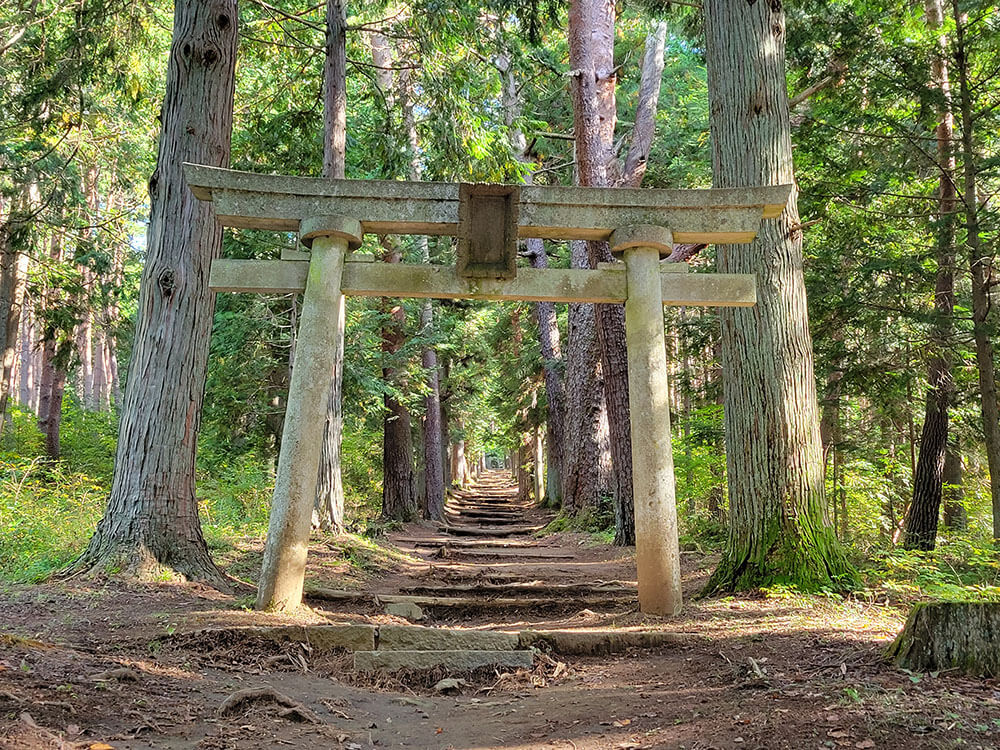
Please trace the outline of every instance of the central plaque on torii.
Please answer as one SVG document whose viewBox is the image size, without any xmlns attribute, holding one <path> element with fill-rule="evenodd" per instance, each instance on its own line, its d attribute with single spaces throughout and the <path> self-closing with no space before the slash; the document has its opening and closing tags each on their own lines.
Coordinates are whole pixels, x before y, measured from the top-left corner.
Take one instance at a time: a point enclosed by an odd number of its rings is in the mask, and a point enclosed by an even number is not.
<svg viewBox="0 0 1000 750">
<path fill-rule="evenodd" d="M 189 164 L 184 166 L 188 184 L 199 199 L 210 201 L 224 226 L 294 232 L 311 252 L 285 251 L 279 260 L 214 260 L 209 285 L 215 292 L 304 293 L 295 361 L 290 385 L 257 607 L 291 608 L 300 604 L 330 377 L 342 341 L 341 296 L 425 297 L 625 304 L 639 605 L 643 613 L 677 615 L 682 603 L 662 305 L 751 306 L 757 301 L 753 275 L 688 273 L 686 264 L 661 264 L 675 243 L 746 243 L 754 239 L 761 221 L 779 216 L 791 194 L 791 185 L 704 190 L 682 190 L 496 185 L 344 180 L 264 175 Z M 602 264 L 597 270 L 516 268 L 516 243 L 519 238 L 606 240 L 625 263 Z M 372 263 L 373 257 L 355 254 L 365 233 L 457 236 L 457 266 Z"/>
</svg>

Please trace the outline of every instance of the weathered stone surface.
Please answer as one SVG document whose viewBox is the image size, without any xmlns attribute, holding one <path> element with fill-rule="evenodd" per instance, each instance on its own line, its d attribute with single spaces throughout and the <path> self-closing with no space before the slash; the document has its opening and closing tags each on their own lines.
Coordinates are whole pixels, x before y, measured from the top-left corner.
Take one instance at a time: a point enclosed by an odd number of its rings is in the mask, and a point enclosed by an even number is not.
<svg viewBox="0 0 1000 750">
<path fill-rule="evenodd" d="M 519 640 L 517 633 L 436 628 L 384 625 L 379 628 L 378 650 L 403 650 L 426 651 L 457 650 L 491 651 L 502 650 L 511 651 L 517 648 Z"/>
<path fill-rule="evenodd" d="M 277 643 L 294 642 L 301 642 L 310 644 L 314 650 L 321 652 L 343 649 L 351 651 L 375 649 L 375 626 L 348 624 L 345 625 L 325 625 L 257 626 L 226 628 L 211 628 L 191 635 L 203 634 L 209 635 L 225 633 L 245 639 L 256 638 Z"/>
<path fill-rule="evenodd" d="M 368 652 L 359 651 L 354 654 L 354 670 L 363 672 L 431 669 L 440 667 L 455 672 L 468 672 L 482 667 L 527 668 L 532 667 L 532 652 L 525 650 L 506 651 L 496 650 L 455 650 L 433 651 L 395 650 L 380 650 Z"/>
<path fill-rule="evenodd" d="M 563 655 L 604 655 L 623 652 L 633 648 L 655 648 L 687 642 L 691 637 L 678 633 L 655 631 L 544 631 L 524 630 L 519 633 L 519 644 L 520 648 L 544 647 L 555 653 Z"/>
<path fill-rule="evenodd" d="M 338 213 L 359 217 L 367 233 L 398 234 L 456 235 L 459 227 L 459 188 L 457 184 L 354 180 L 334 180 L 255 174 L 186 163 L 185 176 L 197 198 L 215 201 L 217 214 L 223 225 L 294 232 L 303 216 Z M 615 228 L 625 225 L 646 224 L 672 227 L 676 243 L 735 243 L 752 241 L 762 218 L 774 218 L 785 206 L 791 185 L 703 190 L 614 189 L 572 186 L 521 186 L 517 225 L 519 237 L 607 240 Z"/>
<path fill-rule="evenodd" d="M 1000 676 L 1000 603 L 973 603 L 941 602 L 917 604 L 911 612 L 903 630 L 889 649 L 887 655 L 898 667 L 917 672 L 944 670 L 954 670 L 971 675 Z"/>
<path fill-rule="evenodd" d="M 410 620 L 421 620 L 426 618 L 422 608 L 414 602 L 408 601 L 392 601 L 385 603 L 384 610 L 386 614 L 400 617 Z"/>
</svg>

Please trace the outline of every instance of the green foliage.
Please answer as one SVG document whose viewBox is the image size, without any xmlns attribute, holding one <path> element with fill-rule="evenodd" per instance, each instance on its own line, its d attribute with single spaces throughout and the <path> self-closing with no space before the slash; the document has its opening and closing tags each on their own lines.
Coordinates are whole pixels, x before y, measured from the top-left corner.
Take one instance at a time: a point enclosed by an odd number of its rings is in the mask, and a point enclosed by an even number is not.
<svg viewBox="0 0 1000 750">
<path fill-rule="evenodd" d="M 1000 601 L 1000 563 L 996 547 L 967 536 L 955 536 L 932 552 L 912 551 L 896 548 L 877 551 L 871 554 L 869 567 L 864 571 L 872 585 L 903 599 L 925 598 L 950 601 Z"/>
<path fill-rule="evenodd" d="M 17 409 L 11 410 L 11 421 L 5 428 L 0 445 L 0 580 L 30 581 L 40 579 L 72 560 L 86 543 L 101 515 L 112 464 L 114 446 L 113 431 L 108 430 L 108 420 L 94 418 L 71 407 L 64 414 L 64 432 L 67 436 L 67 460 L 53 462 L 46 459 L 33 414 Z"/>
</svg>

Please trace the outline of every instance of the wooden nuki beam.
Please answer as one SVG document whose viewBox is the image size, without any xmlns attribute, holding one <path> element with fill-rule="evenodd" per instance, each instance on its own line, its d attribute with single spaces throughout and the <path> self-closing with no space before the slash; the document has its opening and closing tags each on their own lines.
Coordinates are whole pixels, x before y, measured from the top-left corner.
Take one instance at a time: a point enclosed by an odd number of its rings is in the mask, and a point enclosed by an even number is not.
<svg viewBox="0 0 1000 750">
<path fill-rule="evenodd" d="M 295 232 L 302 217 L 332 214 L 350 215 L 359 219 L 365 233 L 388 234 L 455 235 L 459 228 L 459 184 L 342 180 L 265 175 L 187 164 L 184 171 L 189 185 L 199 199 L 213 201 L 217 217 L 224 226 Z M 791 185 L 703 190 L 679 190 L 581 187 L 575 186 L 521 186 L 516 234 L 522 238 L 607 240 L 616 227 L 627 225 L 657 225 L 670 227 L 676 243 L 739 243 L 753 240 L 761 219 L 779 216 L 790 195 Z"/>
<path fill-rule="evenodd" d="M 446 266 L 349 262 L 344 265 L 342 292 L 348 296 L 368 296 L 500 300 L 608 303 L 623 303 L 627 296 L 626 270 L 605 268 L 596 270 L 519 268 L 517 277 L 509 280 L 465 279 L 456 276 L 454 267 Z M 755 305 L 756 300 L 755 280 L 751 274 L 689 274 L 684 264 L 661 264 L 659 268 L 663 305 L 738 307 Z M 291 293 L 304 291 L 309 262 L 217 259 L 212 264 L 209 286 L 215 292 Z"/>
</svg>

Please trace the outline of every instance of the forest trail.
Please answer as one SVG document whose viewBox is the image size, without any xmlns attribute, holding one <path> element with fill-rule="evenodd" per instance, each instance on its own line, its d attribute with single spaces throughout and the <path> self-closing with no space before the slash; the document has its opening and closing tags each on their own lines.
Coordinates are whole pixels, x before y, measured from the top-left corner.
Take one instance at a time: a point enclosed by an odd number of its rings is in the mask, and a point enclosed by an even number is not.
<svg viewBox="0 0 1000 750">
<path fill-rule="evenodd" d="M 598 553 L 575 540 L 568 544 L 558 534 L 539 539 L 535 536 L 554 515 L 517 500 L 517 488 L 507 471 L 487 471 L 468 489 L 452 491 L 446 505 L 446 521 L 432 532 L 399 534 L 391 539 L 401 551 L 427 564 L 410 570 L 410 580 L 396 582 L 400 593 L 428 597 L 425 607 L 431 616 L 467 626 L 513 628 L 564 627 L 604 613 L 625 612 L 636 598 L 634 568 L 622 551 L 606 548 Z M 611 571 L 616 575 L 611 581 L 604 578 Z"/>
<path fill-rule="evenodd" d="M 902 612 L 883 602 L 781 594 L 694 600 L 716 560 L 696 551 L 682 555 L 686 610 L 677 618 L 655 618 L 637 612 L 634 554 L 582 533 L 537 534 L 553 513 L 517 501 L 508 473 L 488 472 L 470 489 L 451 493 L 446 523 L 412 522 L 378 543 L 351 537 L 316 537 L 309 552 L 308 608 L 293 616 L 252 611 L 247 601 L 192 584 L 170 583 L 117 586 L 77 581 L 0 589 L 0 748 L 107 747 L 134 750 L 185 748 L 333 747 L 348 750 L 388 747 L 452 750 L 558 748 L 562 750 L 825 748 L 914 750 L 932 747 L 996 748 L 995 713 L 1000 697 L 995 683 L 952 676 L 912 677 L 886 666 L 880 654 L 902 623 Z M 254 540 L 229 570 L 259 569 L 262 540 Z"/>
</svg>

